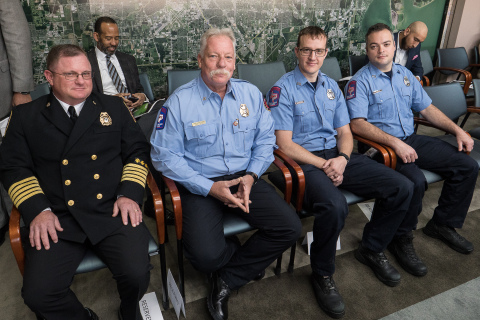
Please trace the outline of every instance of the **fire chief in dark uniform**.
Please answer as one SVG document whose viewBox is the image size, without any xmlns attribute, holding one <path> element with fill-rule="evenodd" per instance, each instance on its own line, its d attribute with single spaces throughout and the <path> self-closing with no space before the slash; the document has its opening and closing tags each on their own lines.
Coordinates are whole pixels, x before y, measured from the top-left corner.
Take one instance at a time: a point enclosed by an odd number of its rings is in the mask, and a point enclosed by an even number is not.
<svg viewBox="0 0 480 320">
<path fill-rule="evenodd" d="M 5 137 L 0 148 L 0 170 L 1 180 L 29 229 L 29 243 L 25 244 L 26 257 L 23 290 L 24 302 L 40 317 L 51 320 L 99 319 L 91 309 L 84 308 L 70 289 L 74 274 L 88 247 L 92 248 L 105 262 L 113 274 L 121 300 L 120 313 L 123 319 L 141 319 L 138 302 L 146 291 L 149 281 L 150 265 L 148 255 L 148 231 L 143 223 L 139 204 L 142 200 L 148 170 L 146 164 L 149 148 L 144 136 L 120 98 L 92 93 L 92 73 L 90 64 L 84 51 L 75 45 L 61 45 L 52 48 L 47 58 L 47 69 L 44 74 L 52 87 L 52 93 L 13 109 Z"/>
</svg>

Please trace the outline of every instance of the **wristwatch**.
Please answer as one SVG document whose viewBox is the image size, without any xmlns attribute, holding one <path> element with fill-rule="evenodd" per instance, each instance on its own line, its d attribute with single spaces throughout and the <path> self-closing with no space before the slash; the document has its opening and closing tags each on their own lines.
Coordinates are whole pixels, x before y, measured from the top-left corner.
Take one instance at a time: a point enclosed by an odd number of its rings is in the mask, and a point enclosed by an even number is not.
<svg viewBox="0 0 480 320">
<path fill-rule="evenodd" d="M 339 152 L 338 155 L 341 156 L 342 156 L 346 159 L 347 163 L 349 162 L 350 158 L 348 155 L 342 152 Z"/>
<path fill-rule="evenodd" d="M 252 176 L 254 180 L 254 183 L 252 184 L 256 184 L 258 180 L 258 177 L 256 173 L 252 172 L 247 172 L 244 174 Z"/>
</svg>

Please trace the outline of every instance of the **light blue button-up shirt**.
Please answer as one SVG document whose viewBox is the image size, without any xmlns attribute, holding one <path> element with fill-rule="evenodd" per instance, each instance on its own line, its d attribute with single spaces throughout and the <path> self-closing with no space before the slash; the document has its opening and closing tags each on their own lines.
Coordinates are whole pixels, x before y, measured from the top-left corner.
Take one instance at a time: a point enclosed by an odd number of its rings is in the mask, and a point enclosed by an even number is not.
<svg viewBox="0 0 480 320">
<path fill-rule="evenodd" d="M 349 124 L 350 120 L 343 95 L 336 82 L 319 71 L 316 88 L 308 81 L 297 66 L 294 70 L 286 74 L 276 82 L 267 96 L 267 104 L 270 108 L 275 122 L 275 130 L 283 130 L 292 131 L 292 141 L 312 152 L 336 147 L 335 137 L 337 133 L 335 129 Z"/>
<path fill-rule="evenodd" d="M 351 119 L 358 118 L 364 118 L 369 122 L 376 126 L 385 132 L 400 139 L 404 139 L 414 133 L 414 128 L 413 111 L 420 112 L 429 106 L 433 102 L 423 89 L 420 83 L 409 70 L 400 65 L 393 63 L 392 68 L 392 78 L 389 77 L 370 63 L 369 63 L 358 71 L 345 88 L 345 93 L 348 108 Z"/>
<path fill-rule="evenodd" d="M 254 172 L 260 177 L 272 162 L 275 143 L 273 120 L 269 111 L 265 106 L 262 94 L 254 85 L 240 79 L 230 79 L 223 102 L 218 94 L 209 89 L 200 76 L 180 87 L 170 96 L 159 113 L 150 141 L 152 146 L 151 153 L 152 162 L 155 168 L 166 176 L 182 184 L 192 193 L 207 196 L 213 184 L 211 178 L 235 173 L 244 170 Z"/>
</svg>

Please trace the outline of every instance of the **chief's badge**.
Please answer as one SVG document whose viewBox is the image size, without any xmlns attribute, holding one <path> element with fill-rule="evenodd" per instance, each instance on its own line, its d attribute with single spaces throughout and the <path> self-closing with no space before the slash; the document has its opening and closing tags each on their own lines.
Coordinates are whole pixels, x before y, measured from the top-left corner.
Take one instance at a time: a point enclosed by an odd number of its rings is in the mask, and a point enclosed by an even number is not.
<svg viewBox="0 0 480 320">
<path fill-rule="evenodd" d="M 335 99 L 335 95 L 332 89 L 327 89 L 327 97 L 331 100 Z"/>
<path fill-rule="evenodd" d="M 104 126 L 108 126 L 112 125 L 112 120 L 110 116 L 109 116 L 107 112 L 101 112 L 100 115 L 100 123 Z"/>
<path fill-rule="evenodd" d="M 411 86 L 410 85 L 410 82 L 407 76 L 404 77 L 404 82 L 407 87 Z"/>
<path fill-rule="evenodd" d="M 249 115 L 249 111 L 247 106 L 245 105 L 247 104 L 241 104 L 240 107 L 239 111 L 242 116 L 244 117 L 248 117 Z"/>
</svg>

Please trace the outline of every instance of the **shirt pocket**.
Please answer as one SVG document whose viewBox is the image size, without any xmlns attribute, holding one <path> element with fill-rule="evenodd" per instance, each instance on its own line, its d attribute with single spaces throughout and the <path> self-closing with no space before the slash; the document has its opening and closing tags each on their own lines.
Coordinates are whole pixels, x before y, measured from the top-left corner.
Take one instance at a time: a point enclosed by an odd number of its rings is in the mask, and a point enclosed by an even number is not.
<svg viewBox="0 0 480 320">
<path fill-rule="evenodd" d="M 319 126 L 319 122 L 314 107 L 306 104 L 295 105 L 294 112 L 294 132 L 297 132 L 298 128 L 299 128 L 300 133 L 307 133 L 312 131 Z"/>
<path fill-rule="evenodd" d="M 369 95 L 369 101 L 368 120 L 385 119 L 390 119 L 394 117 L 395 113 L 395 109 L 394 100 L 391 95 L 386 94 L 383 92 L 377 92 L 379 93 Z"/>
<path fill-rule="evenodd" d="M 257 118 L 246 118 L 242 119 L 239 119 L 237 126 L 233 126 L 233 130 L 236 150 L 243 154 L 247 153 L 251 150 L 255 136 L 257 125 Z"/>
<path fill-rule="evenodd" d="M 333 123 L 334 116 L 335 112 L 336 102 L 335 100 L 329 100 L 324 102 L 324 111 L 325 121 L 326 119 L 328 123 Z"/>
<path fill-rule="evenodd" d="M 217 143 L 217 129 L 215 124 L 205 124 L 207 125 L 191 126 L 187 127 L 185 131 L 187 141 L 186 144 L 185 149 L 192 153 L 195 156 L 199 158 L 203 158 L 212 156 L 216 154 L 218 150 Z"/>
</svg>

